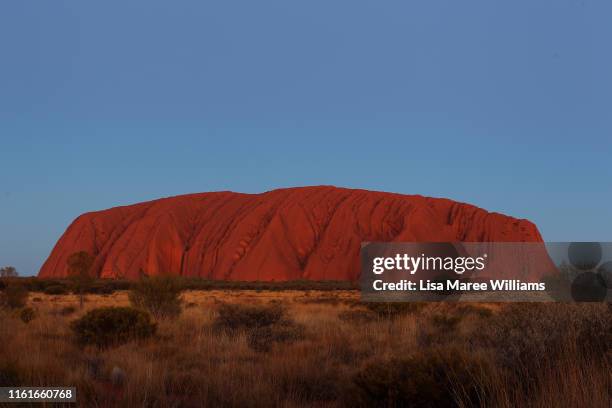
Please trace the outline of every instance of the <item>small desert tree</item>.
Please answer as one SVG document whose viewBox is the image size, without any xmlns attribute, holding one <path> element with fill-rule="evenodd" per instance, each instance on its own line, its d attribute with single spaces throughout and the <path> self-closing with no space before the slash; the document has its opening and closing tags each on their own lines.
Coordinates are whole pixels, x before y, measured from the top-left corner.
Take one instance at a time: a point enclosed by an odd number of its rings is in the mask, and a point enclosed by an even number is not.
<svg viewBox="0 0 612 408">
<path fill-rule="evenodd" d="M 7 266 L 0 268 L 0 278 L 9 278 L 18 277 L 18 273 L 15 267 L 11 266 Z"/>
<path fill-rule="evenodd" d="M 67 262 L 69 273 L 69 277 L 72 281 L 74 290 L 79 296 L 80 308 L 83 308 L 84 297 L 84 293 L 87 288 L 91 286 L 93 279 L 91 275 L 91 270 L 94 260 L 93 256 L 84 251 L 80 251 L 69 256 Z"/>
</svg>

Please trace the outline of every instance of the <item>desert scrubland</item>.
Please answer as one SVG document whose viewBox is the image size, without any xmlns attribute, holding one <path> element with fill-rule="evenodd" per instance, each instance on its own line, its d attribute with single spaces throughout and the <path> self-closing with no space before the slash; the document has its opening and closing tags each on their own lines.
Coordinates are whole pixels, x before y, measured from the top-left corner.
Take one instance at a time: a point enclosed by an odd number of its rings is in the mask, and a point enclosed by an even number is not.
<svg viewBox="0 0 612 408">
<path fill-rule="evenodd" d="M 532 407 L 609 407 L 611 395 L 611 313 L 609 304 L 469 304 L 363 305 L 357 291 L 265 290 L 212 290 L 183 292 L 180 315 L 152 317 L 155 332 L 152 336 L 124 340 L 111 345 L 79 344 L 71 323 L 95 308 L 131 305 L 127 290 L 121 290 L 108 294 L 87 294 L 81 310 L 78 295 L 53 295 L 31 292 L 27 300 L 28 317 L 18 310 L 6 308 L 0 312 L 0 382 L 4 385 L 41 386 L 76 386 L 80 407 L 269 407 L 437 406 Z"/>
</svg>

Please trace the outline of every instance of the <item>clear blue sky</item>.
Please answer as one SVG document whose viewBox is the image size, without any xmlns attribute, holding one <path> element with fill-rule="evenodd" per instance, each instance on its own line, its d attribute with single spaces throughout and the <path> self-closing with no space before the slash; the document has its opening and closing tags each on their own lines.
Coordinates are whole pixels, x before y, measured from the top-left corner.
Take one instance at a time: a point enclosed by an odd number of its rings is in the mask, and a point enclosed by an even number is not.
<svg viewBox="0 0 612 408">
<path fill-rule="evenodd" d="M 279 187 L 324 184 L 447 197 L 536 222 L 546 240 L 612 240 L 612 4 L 608 0 L 426 1 L 154 1 L 54 1 L 2 1 L 0 14 L 0 265 L 14 264 L 22 274 L 35 274 L 68 224 L 82 212 L 178 194 L 216 190 L 259 192 Z"/>
</svg>

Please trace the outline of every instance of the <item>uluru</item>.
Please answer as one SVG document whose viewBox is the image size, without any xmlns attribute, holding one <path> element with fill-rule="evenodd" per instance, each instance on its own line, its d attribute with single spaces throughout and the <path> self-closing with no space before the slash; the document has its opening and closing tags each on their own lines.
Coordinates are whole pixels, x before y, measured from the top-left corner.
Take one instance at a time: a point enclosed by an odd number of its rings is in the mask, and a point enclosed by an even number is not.
<svg viewBox="0 0 612 408">
<path fill-rule="evenodd" d="M 150 275 L 166 273 L 218 280 L 262 281 L 309 280 L 357 280 L 360 272 L 359 250 L 363 241 L 484 242 L 541 242 L 542 238 L 536 226 L 529 221 L 487 211 L 475 206 L 446 199 L 325 186 L 280 189 L 258 194 L 227 192 L 211 192 L 178 196 L 83 214 L 74 221 L 59 240 L 39 272 L 40 278 L 60 278 L 68 275 L 66 259 L 74 252 L 87 251 L 95 257 L 92 273 L 101 278 L 137 279 L 143 272 Z"/>
</svg>

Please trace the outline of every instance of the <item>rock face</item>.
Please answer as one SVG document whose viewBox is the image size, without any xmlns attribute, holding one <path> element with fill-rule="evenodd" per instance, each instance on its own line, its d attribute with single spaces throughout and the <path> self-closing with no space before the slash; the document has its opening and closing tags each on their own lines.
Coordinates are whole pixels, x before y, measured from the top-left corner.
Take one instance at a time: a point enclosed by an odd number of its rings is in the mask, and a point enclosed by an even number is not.
<svg viewBox="0 0 612 408">
<path fill-rule="evenodd" d="M 94 271 L 99 277 L 137 279 L 142 271 L 150 275 L 165 273 L 222 280 L 260 280 L 277 281 L 302 279 L 319 280 L 356 280 L 360 269 L 359 251 L 362 241 L 495 241 L 506 242 L 543 241 L 535 224 L 446 199 L 320 186 L 276 190 L 260 194 L 245 194 L 230 192 L 214 192 L 179 196 L 84 214 L 75 220 L 60 239 L 38 274 L 43 278 L 67 276 L 66 260 L 71 253 L 83 250 L 95 255 Z"/>
</svg>

